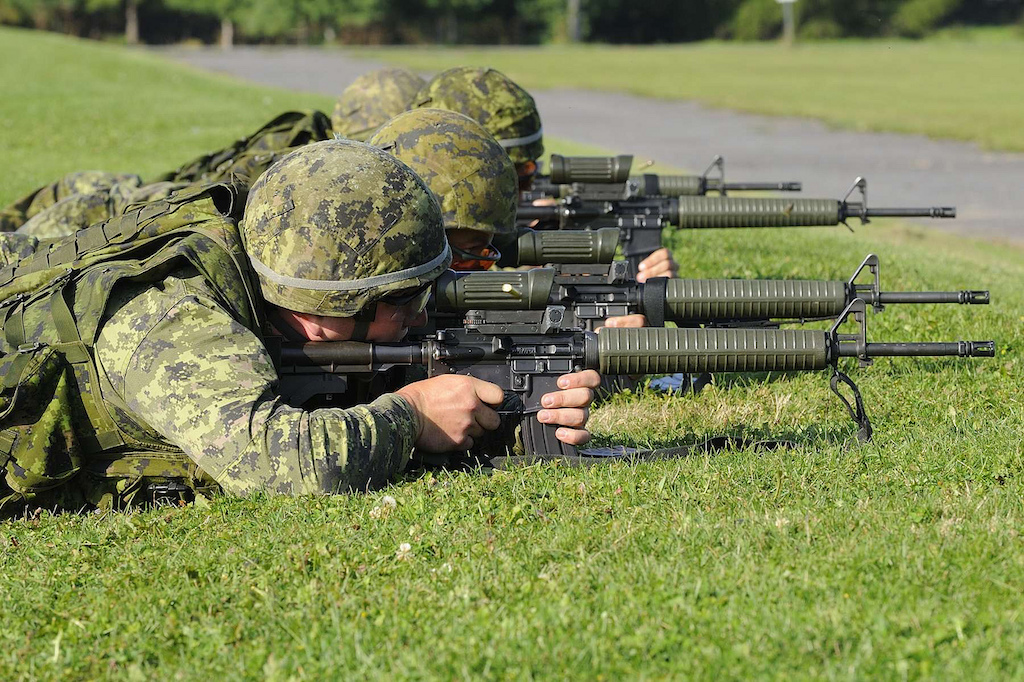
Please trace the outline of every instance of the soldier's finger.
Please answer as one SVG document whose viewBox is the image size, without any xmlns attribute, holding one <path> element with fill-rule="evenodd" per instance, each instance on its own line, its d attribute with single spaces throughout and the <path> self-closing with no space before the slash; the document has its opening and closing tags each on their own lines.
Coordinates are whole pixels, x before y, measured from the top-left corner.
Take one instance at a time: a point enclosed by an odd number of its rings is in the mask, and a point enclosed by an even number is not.
<svg viewBox="0 0 1024 682">
<path fill-rule="evenodd" d="M 566 389 L 556 392 L 546 394 L 542 396 L 541 405 L 545 408 L 551 409 L 567 407 L 584 407 L 590 404 L 593 399 L 593 390 L 586 387 L 577 387 L 579 388 Z"/>
<path fill-rule="evenodd" d="M 563 390 L 573 388 L 598 388 L 601 384 L 601 375 L 595 370 L 591 369 L 559 376 L 557 383 L 558 387 Z"/>
<path fill-rule="evenodd" d="M 645 258 L 640 264 L 638 269 L 641 271 L 646 271 L 667 261 L 671 258 L 667 248 L 660 248 Z"/>
<path fill-rule="evenodd" d="M 591 437 L 590 431 L 579 429 L 573 429 L 565 427 L 557 428 L 556 437 L 561 441 L 573 445 L 582 445 L 588 442 Z"/>
<path fill-rule="evenodd" d="M 477 396 L 482 402 L 493 405 L 497 405 L 501 403 L 504 397 L 504 392 L 500 387 L 493 383 L 478 379 L 474 377 L 470 377 L 472 380 L 472 384 Z"/>
<path fill-rule="evenodd" d="M 641 314 L 634 314 L 630 315 L 607 318 L 604 326 L 614 328 L 638 328 L 647 326 L 647 321 L 645 316 Z"/>
<path fill-rule="evenodd" d="M 551 409 L 541 410 L 538 414 L 538 420 L 543 423 L 556 424 L 563 426 L 575 428 L 582 428 L 587 422 L 589 415 L 587 409 L 577 408 L 562 408 L 560 409 Z"/>
<path fill-rule="evenodd" d="M 500 426 L 500 417 L 496 411 L 481 404 L 474 412 L 476 423 L 486 431 L 492 431 L 496 429 Z"/>
</svg>

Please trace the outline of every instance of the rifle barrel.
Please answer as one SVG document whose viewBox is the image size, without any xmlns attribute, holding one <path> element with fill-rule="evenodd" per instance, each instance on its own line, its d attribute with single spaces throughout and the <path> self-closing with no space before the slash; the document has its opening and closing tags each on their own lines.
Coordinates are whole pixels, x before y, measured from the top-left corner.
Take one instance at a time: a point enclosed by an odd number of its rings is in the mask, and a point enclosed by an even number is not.
<svg viewBox="0 0 1024 682">
<path fill-rule="evenodd" d="M 797 192 L 802 191 L 802 182 L 732 182 L 722 183 L 716 180 L 707 180 L 707 189 L 716 191 L 723 189 L 726 191 L 776 191 Z"/>
<path fill-rule="evenodd" d="M 921 208 L 868 208 L 866 212 L 866 217 L 870 218 L 881 217 L 916 217 L 945 218 L 950 219 L 956 217 L 956 207 L 923 207 Z M 852 216 L 856 216 L 860 215 L 860 210 L 853 210 L 848 213 Z M 850 204 L 851 208 L 857 204 Z"/>
<path fill-rule="evenodd" d="M 947 356 L 958 357 L 995 357 L 994 341 L 960 341 L 956 342 L 926 342 L 904 343 L 866 343 L 866 354 L 867 358 L 878 357 L 918 357 L 922 356 L 937 357 Z M 844 344 L 840 343 L 837 354 L 841 357 L 859 357 L 856 344 Z"/>
<path fill-rule="evenodd" d="M 968 305 L 986 305 L 990 303 L 990 291 L 963 290 L 961 291 L 937 292 L 879 292 L 878 301 L 881 305 L 896 304 L 915 304 L 950 303 Z"/>
<path fill-rule="evenodd" d="M 542 206 L 524 205 L 520 204 L 517 211 L 517 218 L 521 220 L 546 220 L 557 219 L 563 209 L 559 206 Z"/>
</svg>

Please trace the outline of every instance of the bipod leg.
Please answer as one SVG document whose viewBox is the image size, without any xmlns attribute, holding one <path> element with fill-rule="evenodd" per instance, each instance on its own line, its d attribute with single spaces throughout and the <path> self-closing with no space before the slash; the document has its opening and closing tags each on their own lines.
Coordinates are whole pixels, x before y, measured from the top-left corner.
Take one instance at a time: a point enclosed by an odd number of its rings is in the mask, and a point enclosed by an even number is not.
<svg viewBox="0 0 1024 682">
<path fill-rule="evenodd" d="M 856 384 L 844 373 L 835 368 L 830 383 L 830 387 L 833 393 L 838 396 L 846 408 L 851 418 L 858 426 L 857 438 L 860 443 L 870 442 L 873 432 L 873 428 L 865 410 L 862 395 Z M 853 391 L 853 403 L 841 393 L 839 382 L 844 383 Z"/>
</svg>

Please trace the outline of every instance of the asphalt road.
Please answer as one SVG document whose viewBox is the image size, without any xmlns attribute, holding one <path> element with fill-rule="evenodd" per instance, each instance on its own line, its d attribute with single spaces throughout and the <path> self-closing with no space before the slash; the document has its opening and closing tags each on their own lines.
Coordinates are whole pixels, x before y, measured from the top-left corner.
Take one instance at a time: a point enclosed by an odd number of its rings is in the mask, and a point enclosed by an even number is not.
<svg viewBox="0 0 1024 682">
<path fill-rule="evenodd" d="M 725 156 L 728 181 L 802 180 L 805 196 L 841 198 L 858 175 L 868 178 L 869 207 L 956 205 L 959 214 L 956 220 L 922 220 L 927 225 L 965 234 L 1024 243 L 1024 154 L 987 152 L 970 143 L 927 139 L 923 136 L 834 130 L 815 120 L 795 117 L 769 117 L 710 108 L 692 102 L 658 100 L 614 93 L 565 90 L 534 91 L 547 134 L 605 147 L 695 172 L 702 171 L 716 153 Z M 341 52 L 308 48 L 237 48 L 231 51 L 174 48 L 161 51 L 166 57 L 266 85 L 336 95 L 358 75 L 381 64 L 358 60 Z"/>
</svg>

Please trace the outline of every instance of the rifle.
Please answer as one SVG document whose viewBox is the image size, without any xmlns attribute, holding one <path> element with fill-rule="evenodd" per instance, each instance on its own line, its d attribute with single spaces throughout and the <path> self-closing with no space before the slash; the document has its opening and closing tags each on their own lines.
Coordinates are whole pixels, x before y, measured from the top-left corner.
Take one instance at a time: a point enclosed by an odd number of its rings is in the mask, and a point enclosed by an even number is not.
<svg viewBox="0 0 1024 682">
<path fill-rule="evenodd" d="M 578 197 L 582 200 L 620 200 L 647 197 L 701 196 L 713 191 L 725 196 L 729 191 L 801 191 L 802 185 L 798 182 L 761 182 L 725 183 L 724 159 L 717 155 L 702 175 L 663 175 L 648 173 L 630 176 L 633 158 L 630 154 L 613 157 L 567 157 L 551 154 L 551 175 L 535 177 L 531 190 L 521 192 L 520 201 L 526 204 L 538 199 Z M 718 177 L 711 177 L 712 171 L 717 171 Z"/>
<path fill-rule="evenodd" d="M 512 311 L 481 310 L 468 312 L 464 326 L 439 330 L 433 337 L 414 343 L 374 344 L 347 341 L 284 344 L 278 349 L 282 396 L 311 373 L 329 373 L 345 382 L 349 376 L 379 372 L 397 367 L 424 366 L 430 376 L 455 373 L 477 377 L 500 385 L 507 395 L 498 412 L 519 424 L 525 451 L 530 458 L 577 457 L 576 449 L 556 439 L 556 427 L 538 422 L 541 396 L 557 389 L 557 378 L 565 373 L 595 368 L 604 374 L 623 375 L 676 373 L 793 371 L 833 370 L 831 386 L 859 427 L 858 438 L 869 440 L 872 431 L 858 387 L 837 368 L 840 357 L 856 357 L 863 366 L 878 357 L 934 356 L 993 357 L 996 349 L 993 341 L 937 343 L 867 343 L 865 301 L 856 298 L 846 307 L 830 330 L 782 329 L 705 329 L 677 328 L 603 329 L 599 335 L 567 326 L 564 306 L 549 306 L 542 310 Z M 859 326 L 858 334 L 839 334 L 839 326 L 851 316 Z M 852 388 L 854 400 L 852 404 L 840 392 L 839 381 Z"/>
<path fill-rule="evenodd" d="M 566 199 L 553 206 L 520 206 L 516 222 L 530 223 L 539 219 L 542 228 L 548 225 L 565 230 L 616 227 L 620 230 L 623 254 L 635 270 L 643 259 L 661 247 L 661 232 L 669 224 L 681 229 L 799 227 L 846 225 L 849 219 L 856 218 L 865 224 L 875 217 L 911 217 L 956 218 L 956 207 L 896 208 L 867 208 L 867 181 L 862 177 L 857 179 L 842 200 L 815 199 L 707 197 L 650 198 L 615 201 L 584 201 L 577 198 Z M 855 191 L 860 191 L 861 202 L 847 201 Z"/>
<path fill-rule="evenodd" d="M 684 326 L 774 324 L 787 321 L 806 321 L 836 318 L 854 299 L 861 299 L 879 313 L 889 304 L 989 304 L 989 291 L 892 292 L 880 290 L 879 257 L 870 253 L 847 280 L 762 280 L 655 278 L 641 285 L 635 281 L 625 260 L 605 264 L 562 264 L 522 271 L 446 272 L 435 283 L 431 317 L 432 329 L 459 324 L 467 311 L 476 309 L 499 310 L 541 310 L 551 305 L 565 308 L 565 325 L 593 330 L 609 317 L 644 313 L 650 326 L 662 326 L 668 320 Z M 871 274 L 871 283 L 856 283 L 865 270 Z"/>
</svg>

